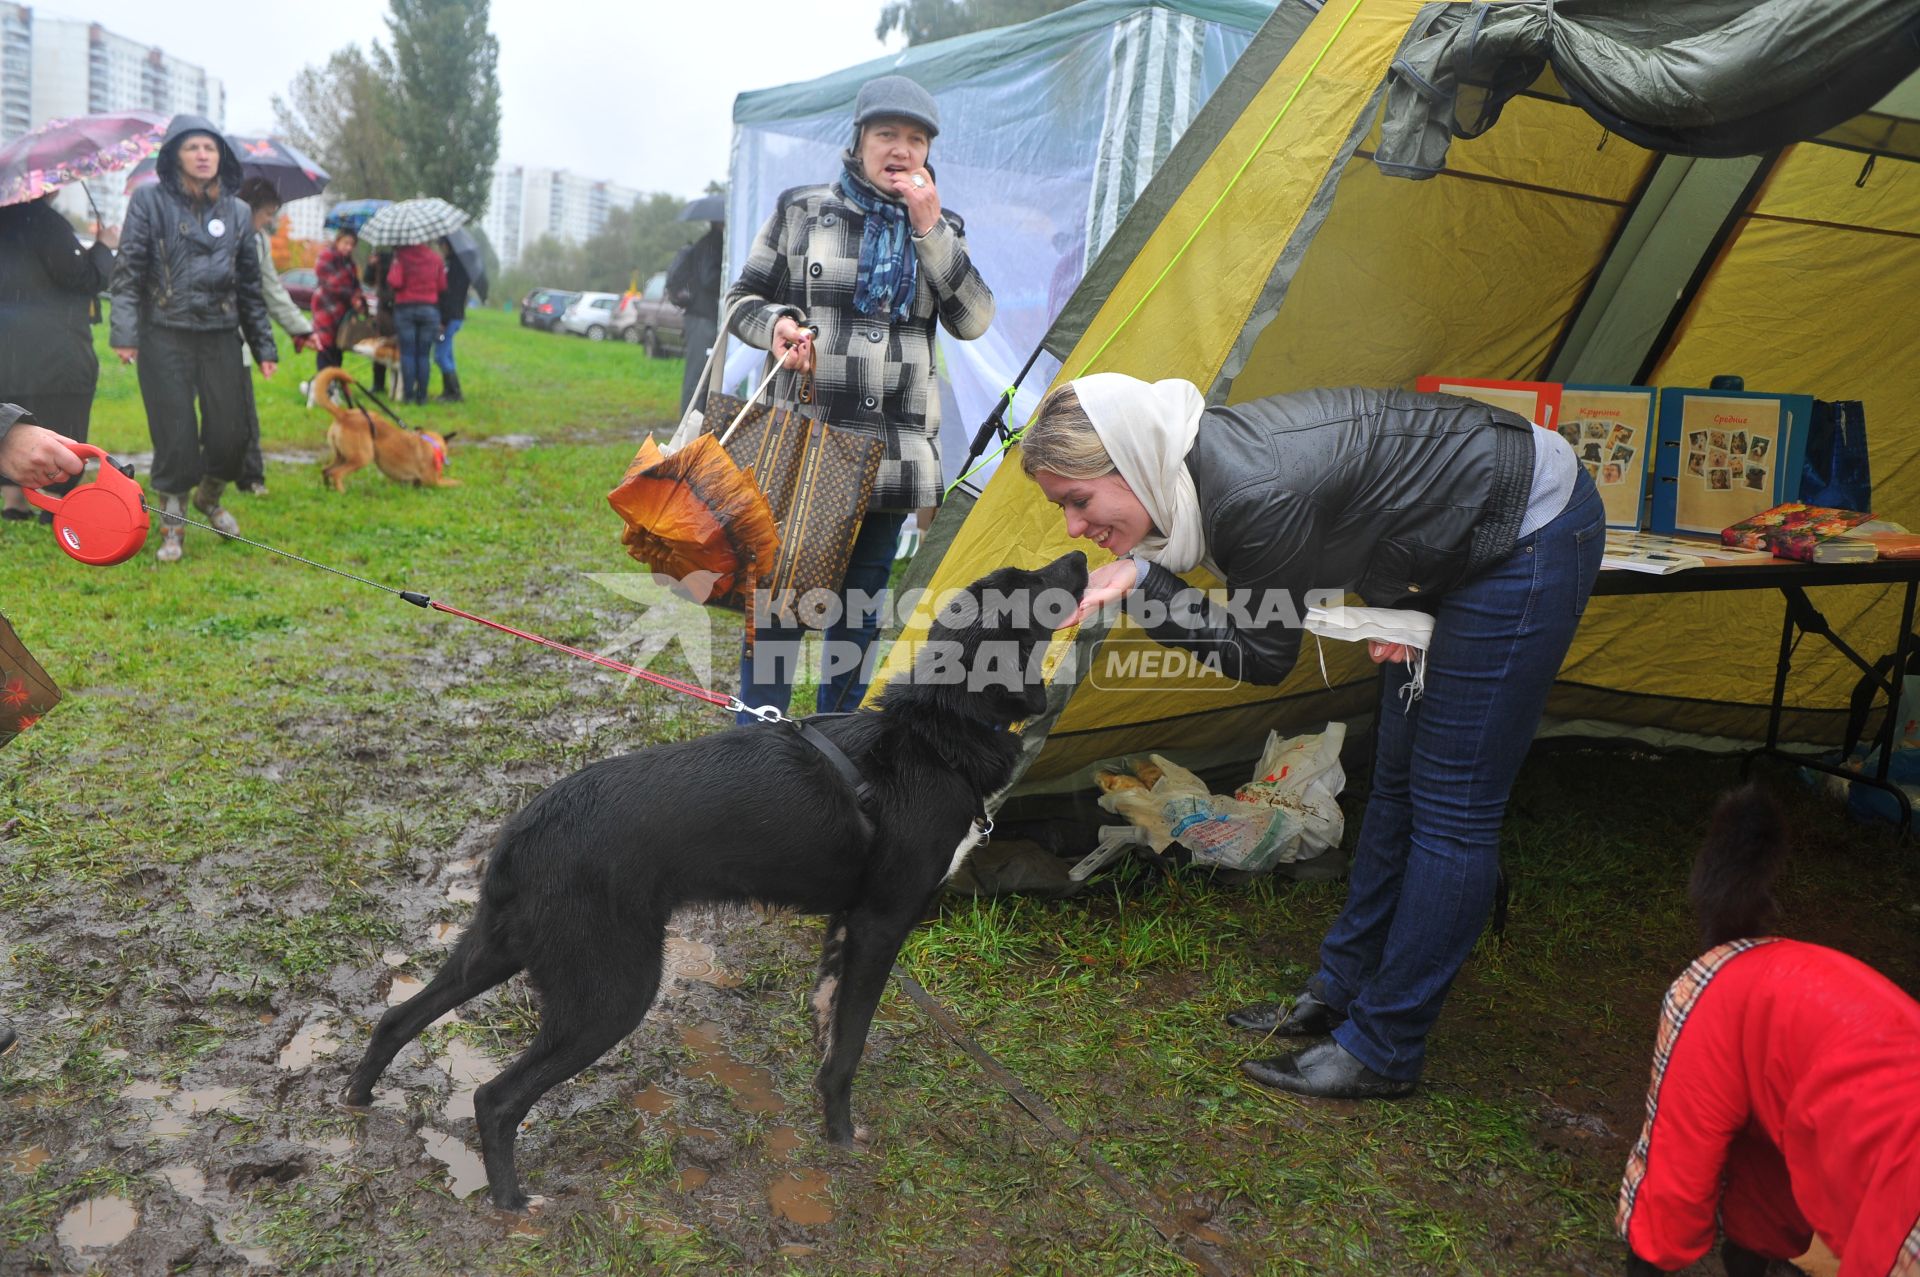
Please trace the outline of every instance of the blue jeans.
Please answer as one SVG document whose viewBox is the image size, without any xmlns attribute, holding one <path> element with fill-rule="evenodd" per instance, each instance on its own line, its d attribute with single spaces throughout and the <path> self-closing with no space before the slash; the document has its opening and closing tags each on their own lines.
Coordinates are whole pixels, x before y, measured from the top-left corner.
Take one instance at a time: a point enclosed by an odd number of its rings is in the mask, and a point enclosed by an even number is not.
<svg viewBox="0 0 1920 1277">
<path fill-rule="evenodd" d="M 432 361 L 443 375 L 450 374 L 457 376 L 453 345 L 454 339 L 464 323 L 463 317 L 445 322 L 439 336 L 432 345 Z"/>
<path fill-rule="evenodd" d="M 1426 1036 L 1452 983 L 1488 919 L 1499 871 L 1499 837 L 1510 792 L 1597 576 L 1604 540 L 1604 512 L 1594 484 L 1583 471 L 1563 513 L 1518 543 L 1508 557 L 1440 598 L 1421 698 L 1408 705 L 1401 696 L 1411 671 L 1400 663 L 1382 665 L 1373 783 L 1351 867 L 1347 903 L 1325 939 L 1310 990 L 1346 1019 L 1333 1036 L 1352 1056 L 1389 1079 L 1412 1080 L 1422 1072 Z"/>
<path fill-rule="evenodd" d="M 410 403 L 426 403 L 431 354 L 440 325 L 438 305 L 430 303 L 410 303 L 395 307 L 395 320 L 400 352 L 404 397 Z"/>
<path fill-rule="evenodd" d="M 878 598 L 887 584 L 901 527 L 907 515 L 903 512 L 871 512 L 864 518 L 854 543 L 841 589 L 842 617 L 823 632 L 825 676 L 815 697 L 818 713 L 856 710 L 867 692 L 871 671 L 866 667 L 882 620 L 874 608 L 862 607 L 857 614 L 847 605 L 849 593 Z M 786 713 L 791 703 L 792 687 L 804 647 L 804 628 L 775 624 L 757 628 L 751 652 L 743 643 L 740 699 L 749 706 L 771 705 Z M 750 714 L 740 713 L 738 722 L 756 721 Z"/>
</svg>

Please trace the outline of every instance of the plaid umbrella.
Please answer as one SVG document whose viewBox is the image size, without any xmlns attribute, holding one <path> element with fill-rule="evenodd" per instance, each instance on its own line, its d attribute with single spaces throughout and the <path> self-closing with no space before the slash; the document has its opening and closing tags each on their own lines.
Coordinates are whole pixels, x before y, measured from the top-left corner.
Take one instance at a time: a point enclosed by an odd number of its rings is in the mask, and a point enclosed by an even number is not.
<svg viewBox="0 0 1920 1277">
<path fill-rule="evenodd" d="M 389 200 L 368 198 L 340 202 L 332 206 L 327 213 L 324 224 L 325 228 L 331 231 L 349 230 L 358 233 L 373 215 L 391 204 Z"/>
<path fill-rule="evenodd" d="M 315 162 L 287 143 L 271 138 L 249 138 L 229 135 L 227 139 L 240 159 L 243 175 L 247 178 L 265 178 L 273 183 L 282 203 L 319 194 L 323 191 L 330 180 L 330 175 Z M 150 155 L 139 163 L 129 175 L 125 187 L 126 193 L 157 180 L 157 157 Z"/>
<path fill-rule="evenodd" d="M 374 247 L 394 247 L 432 242 L 446 236 L 469 221 L 468 215 L 439 197 L 426 197 L 400 201 L 380 210 L 363 225 L 360 236 Z"/>
<path fill-rule="evenodd" d="M 157 150 L 164 138 L 170 117 L 148 112 L 128 111 L 50 120 L 0 149 L 0 206 L 27 202 L 66 185 L 132 165 Z"/>
</svg>

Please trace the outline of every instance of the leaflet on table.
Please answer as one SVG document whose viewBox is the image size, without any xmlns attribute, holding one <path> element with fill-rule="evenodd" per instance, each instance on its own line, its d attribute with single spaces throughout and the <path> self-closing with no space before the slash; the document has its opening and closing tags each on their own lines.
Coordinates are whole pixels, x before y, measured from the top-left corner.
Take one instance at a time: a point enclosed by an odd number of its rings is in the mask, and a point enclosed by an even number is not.
<svg viewBox="0 0 1920 1277">
<path fill-rule="evenodd" d="M 1642 526 L 1643 506 L 1655 424 L 1656 390 L 1642 386 L 1567 384 L 1561 388 L 1559 433 L 1566 438 L 1601 494 L 1607 527 L 1633 530 Z"/>
<path fill-rule="evenodd" d="M 1731 564 L 1771 562 L 1773 557 L 1767 550 L 1755 551 L 1721 545 L 1709 540 L 1672 537 L 1658 534 L 1625 530 L 1610 530 L 1606 535 L 1601 568 L 1663 574 L 1709 565 L 1724 566 Z"/>
<path fill-rule="evenodd" d="M 1658 533 L 1689 532 L 1714 534 L 1796 496 L 1813 399 L 1804 395 L 1689 389 L 1662 389 L 1659 402 L 1659 431 L 1651 526 Z"/>
</svg>

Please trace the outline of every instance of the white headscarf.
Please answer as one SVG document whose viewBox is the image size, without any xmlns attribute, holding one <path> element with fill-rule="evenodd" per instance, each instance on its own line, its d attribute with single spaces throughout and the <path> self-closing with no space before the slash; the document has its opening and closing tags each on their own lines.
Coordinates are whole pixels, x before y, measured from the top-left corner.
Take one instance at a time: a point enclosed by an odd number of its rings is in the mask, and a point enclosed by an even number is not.
<svg viewBox="0 0 1920 1277">
<path fill-rule="evenodd" d="M 1131 553 L 1181 574 L 1199 565 L 1220 576 L 1207 551 L 1195 485 L 1185 463 L 1206 404 L 1195 384 L 1177 378 L 1150 383 L 1120 373 L 1098 373 L 1072 380 L 1071 385 L 1115 467 L 1145 507 L 1160 535 L 1145 537 Z"/>
</svg>

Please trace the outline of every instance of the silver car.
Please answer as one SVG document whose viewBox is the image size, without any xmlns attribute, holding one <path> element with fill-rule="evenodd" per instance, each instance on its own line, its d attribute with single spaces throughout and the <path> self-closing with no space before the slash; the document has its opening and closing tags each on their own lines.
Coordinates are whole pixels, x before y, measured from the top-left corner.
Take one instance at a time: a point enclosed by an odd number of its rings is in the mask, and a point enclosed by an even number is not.
<svg viewBox="0 0 1920 1277">
<path fill-rule="evenodd" d="M 619 301 L 618 294 L 599 292 L 584 292 L 562 313 L 559 323 L 561 330 L 584 336 L 593 341 L 607 340 L 614 332 L 614 314 Z"/>
</svg>

